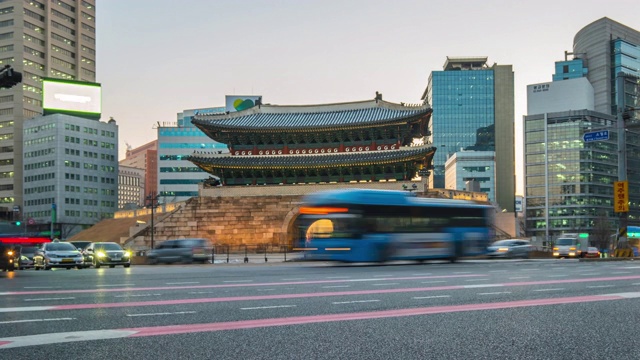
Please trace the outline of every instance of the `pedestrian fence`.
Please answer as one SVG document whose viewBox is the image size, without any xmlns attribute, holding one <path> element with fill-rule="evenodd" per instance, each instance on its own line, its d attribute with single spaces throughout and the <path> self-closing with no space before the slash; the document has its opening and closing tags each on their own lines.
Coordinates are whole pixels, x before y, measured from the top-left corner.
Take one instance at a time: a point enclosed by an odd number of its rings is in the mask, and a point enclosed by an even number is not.
<svg viewBox="0 0 640 360">
<path fill-rule="evenodd" d="M 294 261 L 301 258 L 301 252 L 293 250 L 290 246 L 282 245 L 263 244 L 245 245 L 239 245 L 217 244 L 211 249 L 211 263 L 215 264 L 226 263 L 255 263 L 259 262 L 266 263 L 270 261 L 274 262 L 279 262 Z"/>
</svg>

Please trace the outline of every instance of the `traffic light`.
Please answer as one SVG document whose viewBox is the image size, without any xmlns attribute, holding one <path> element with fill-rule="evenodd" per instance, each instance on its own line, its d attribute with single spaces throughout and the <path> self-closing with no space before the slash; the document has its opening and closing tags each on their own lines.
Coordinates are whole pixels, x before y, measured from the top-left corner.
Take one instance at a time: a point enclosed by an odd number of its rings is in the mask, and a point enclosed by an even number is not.
<svg viewBox="0 0 640 360">
<path fill-rule="evenodd" d="M 6 65 L 0 72 L 0 88 L 10 88 L 16 85 L 22 81 L 22 73 L 15 71 L 10 65 Z"/>
<path fill-rule="evenodd" d="M 22 225 L 21 224 L 21 221 L 13 221 L 12 224 L 18 226 Z"/>
</svg>

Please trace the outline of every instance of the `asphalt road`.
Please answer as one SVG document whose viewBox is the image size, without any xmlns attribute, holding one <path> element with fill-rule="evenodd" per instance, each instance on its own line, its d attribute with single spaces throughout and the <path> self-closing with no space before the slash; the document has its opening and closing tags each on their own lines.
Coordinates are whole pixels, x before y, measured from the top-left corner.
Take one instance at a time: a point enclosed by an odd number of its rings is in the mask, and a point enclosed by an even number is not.
<svg viewBox="0 0 640 360">
<path fill-rule="evenodd" d="M 640 327 L 640 264 L 636 262 L 579 262 L 572 260 L 478 261 L 456 263 L 392 264 L 377 266 L 334 266 L 323 263 L 291 263 L 203 265 L 135 266 L 130 268 L 36 271 L 31 270 L 0 274 L 0 359 L 42 358 L 51 359 L 454 359 L 640 359 L 640 345 L 637 332 Z"/>
</svg>

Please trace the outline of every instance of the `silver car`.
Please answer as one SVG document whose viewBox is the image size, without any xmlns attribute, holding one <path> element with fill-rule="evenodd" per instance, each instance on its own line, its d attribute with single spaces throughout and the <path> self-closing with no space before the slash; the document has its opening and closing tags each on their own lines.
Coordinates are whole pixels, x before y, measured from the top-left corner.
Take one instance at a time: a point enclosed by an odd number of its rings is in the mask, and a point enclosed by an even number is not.
<svg viewBox="0 0 640 360">
<path fill-rule="evenodd" d="M 529 258 L 531 250 L 531 246 L 529 242 L 525 240 L 512 239 L 510 240 L 502 240 L 492 243 L 487 249 L 487 256 L 494 258 Z"/>
<path fill-rule="evenodd" d="M 84 267 L 84 256 L 71 244 L 54 240 L 53 242 L 43 244 L 41 249 L 36 251 L 33 257 L 34 266 L 35 270 L 48 270 L 55 267 L 70 269 L 74 267 L 80 269 Z"/>
</svg>

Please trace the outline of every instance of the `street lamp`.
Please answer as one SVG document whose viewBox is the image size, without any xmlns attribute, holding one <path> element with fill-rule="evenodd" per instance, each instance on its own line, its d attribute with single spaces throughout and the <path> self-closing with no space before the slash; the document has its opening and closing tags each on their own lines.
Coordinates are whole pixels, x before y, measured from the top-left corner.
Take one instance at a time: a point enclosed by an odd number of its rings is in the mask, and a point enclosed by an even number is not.
<svg viewBox="0 0 640 360">
<path fill-rule="evenodd" d="M 151 249 L 154 249 L 154 210 L 157 205 L 157 200 L 158 202 L 159 195 L 155 195 L 151 192 L 146 198 L 148 206 L 152 207 L 151 208 Z"/>
</svg>

